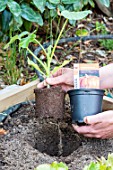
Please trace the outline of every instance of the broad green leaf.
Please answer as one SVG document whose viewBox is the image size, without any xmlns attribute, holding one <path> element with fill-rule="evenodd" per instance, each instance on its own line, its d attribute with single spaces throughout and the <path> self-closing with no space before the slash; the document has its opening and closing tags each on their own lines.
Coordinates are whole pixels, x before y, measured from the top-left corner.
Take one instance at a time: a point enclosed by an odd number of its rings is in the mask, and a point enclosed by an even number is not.
<svg viewBox="0 0 113 170">
<path fill-rule="evenodd" d="M 68 168 L 65 163 L 59 162 L 61 163 L 54 162 L 51 164 L 43 164 L 38 166 L 35 170 L 68 170 Z"/>
<path fill-rule="evenodd" d="M 36 168 L 34 169 L 37 170 L 51 170 L 51 165 L 49 164 L 44 164 L 40 165 Z"/>
<path fill-rule="evenodd" d="M 17 17 L 21 14 L 21 10 L 20 6 L 17 2 L 13 1 L 9 1 L 7 4 L 11 12 L 12 14 L 13 12 L 13 15 Z"/>
<path fill-rule="evenodd" d="M 113 166 L 113 152 L 112 154 L 108 154 L 108 161 L 107 159 L 108 166 L 109 164 L 112 168 Z"/>
<path fill-rule="evenodd" d="M 74 4 L 73 5 L 74 11 L 80 11 L 83 7 L 84 5 L 81 1 L 75 0 Z"/>
<path fill-rule="evenodd" d="M 22 4 L 21 7 L 22 11 L 21 16 L 25 19 L 31 22 L 35 22 L 39 24 L 41 27 L 43 25 L 43 21 L 42 17 L 39 13 L 35 11 L 27 4 Z"/>
<path fill-rule="evenodd" d="M 0 0 L 0 12 L 4 10 L 6 8 L 7 2 L 9 0 Z"/>
<path fill-rule="evenodd" d="M 89 0 L 85 0 L 83 1 L 84 5 L 87 5 Z"/>
<path fill-rule="evenodd" d="M 46 7 L 49 9 L 55 9 L 56 7 L 56 5 L 48 2 L 46 2 Z"/>
<path fill-rule="evenodd" d="M 38 71 L 43 75 L 45 75 L 44 71 L 43 73 L 42 71 L 39 67 L 38 64 L 34 63 L 33 61 L 28 58 L 28 64 L 34 68 Z"/>
<path fill-rule="evenodd" d="M 95 5 L 95 4 L 93 0 L 89 0 L 89 3 L 94 9 Z"/>
<path fill-rule="evenodd" d="M 76 35 L 79 36 L 87 36 L 89 34 L 88 30 L 84 29 L 79 29 L 76 31 Z"/>
<path fill-rule="evenodd" d="M 76 1 L 74 0 L 62 0 L 60 1 L 64 4 L 72 4 Z"/>
<path fill-rule="evenodd" d="M 65 7 L 62 5 L 58 5 L 58 8 L 61 12 L 65 10 Z"/>
<path fill-rule="evenodd" d="M 24 19 L 24 24 L 23 22 L 25 29 L 25 30 L 30 32 L 32 28 L 33 23 L 29 21 L 25 20 Z"/>
<path fill-rule="evenodd" d="M 14 23 L 13 24 L 14 30 L 18 30 L 22 25 L 23 24 L 23 20 L 22 20 L 21 16 L 16 17 L 15 15 L 14 17 Z"/>
<path fill-rule="evenodd" d="M 62 10 L 61 15 L 70 20 L 80 20 L 86 17 L 87 15 L 92 13 L 90 10 L 78 12 L 70 12 L 67 10 L 64 11 L 63 12 Z"/>
<path fill-rule="evenodd" d="M 11 20 L 11 16 L 12 16 L 10 12 L 6 10 L 5 9 L 2 13 L 2 25 L 1 25 L 3 33 L 6 33 L 9 29 L 9 24 Z"/>
<path fill-rule="evenodd" d="M 26 37 L 21 39 L 19 43 L 19 48 L 27 48 L 29 44 L 29 43 L 34 42 L 34 41 L 36 37 L 37 36 L 33 33 L 30 34 Z"/>
<path fill-rule="evenodd" d="M 56 9 L 51 9 L 50 12 L 50 16 L 54 18 L 57 16 L 57 12 Z"/>
<path fill-rule="evenodd" d="M 45 9 L 46 1 L 47 0 L 39 0 L 41 1 L 37 0 L 33 0 L 34 3 L 37 8 L 43 13 Z"/>
<path fill-rule="evenodd" d="M 60 0 L 49 0 L 50 3 L 55 4 L 59 4 L 60 2 Z"/>
<path fill-rule="evenodd" d="M 101 3 L 107 7 L 111 6 L 110 5 L 110 0 L 99 0 L 100 2 Z"/>
<path fill-rule="evenodd" d="M 66 164 L 62 162 L 58 163 L 56 161 L 52 163 L 51 166 L 53 168 L 55 168 L 55 170 L 68 170 L 68 168 Z"/>
</svg>

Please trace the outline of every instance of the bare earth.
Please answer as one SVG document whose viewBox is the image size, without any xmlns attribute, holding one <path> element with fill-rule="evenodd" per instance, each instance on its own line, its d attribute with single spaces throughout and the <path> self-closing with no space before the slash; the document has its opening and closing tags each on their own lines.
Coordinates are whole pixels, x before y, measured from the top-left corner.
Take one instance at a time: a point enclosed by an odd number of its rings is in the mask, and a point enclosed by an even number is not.
<svg viewBox="0 0 113 170">
<path fill-rule="evenodd" d="M 7 135 L 3 136 L 0 136 L 0 170 L 7 170 L 5 169 L 12 170 L 33 170 L 38 164 L 45 163 L 50 163 L 54 161 L 63 161 L 68 165 L 70 170 L 82 170 L 84 166 L 90 162 L 90 161 L 94 160 L 98 157 L 104 156 L 107 157 L 108 153 L 113 152 L 113 139 L 109 140 L 90 139 L 84 138 L 75 133 L 71 126 L 70 111 L 67 103 L 66 108 L 65 116 L 62 122 L 57 123 L 51 120 L 46 120 L 40 121 L 35 118 L 34 106 L 26 105 L 22 107 L 16 112 L 11 115 L 11 117 L 7 118 L 4 123 L 4 128 L 9 131 Z"/>
</svg>

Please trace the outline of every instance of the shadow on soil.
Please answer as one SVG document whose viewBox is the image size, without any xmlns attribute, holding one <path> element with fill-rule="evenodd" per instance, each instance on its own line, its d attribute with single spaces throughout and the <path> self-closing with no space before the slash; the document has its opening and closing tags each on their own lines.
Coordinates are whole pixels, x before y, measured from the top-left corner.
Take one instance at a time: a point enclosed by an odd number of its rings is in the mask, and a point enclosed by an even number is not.
<svg viewBox="0 0 113 170">
<path fill-rule="evenodd" d="M 69 155 L 73 152 L 80 146 L 81 142 L 80 138 L 76 134 L 71 127 L 67 127 L 63 124 L 54 124 L 50 122 L 50 124 L 48 123 L 41 125 L 40 130 L 38 127 L 37 131 L 35 128 L 34 138 L 33 141 L 35 141 L 35 145 L 33 146 L 34 148 L 39 150 L 40 152 L 45 153 L 51 156 L 64 156 L 64 157 Z"/>
</svg>

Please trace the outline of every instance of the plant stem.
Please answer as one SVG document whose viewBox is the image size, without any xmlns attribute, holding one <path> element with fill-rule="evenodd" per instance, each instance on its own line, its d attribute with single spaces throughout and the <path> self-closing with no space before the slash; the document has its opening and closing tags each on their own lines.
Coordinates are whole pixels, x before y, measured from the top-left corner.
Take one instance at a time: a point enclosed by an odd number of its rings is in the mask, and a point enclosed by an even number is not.
<svg viewBox="0 0 113 170">
<path fill-rule="evenodd" d="M 53 58 L 56 47 L 60 39 L 65 28 L 67 24 L 68 20 L 67 18 L 63 26 L 57 39 L 53 48 L 51 56 L 51 60 Z"/>
<path fill-rule="evenodd" d="M 51 18 L 50 21 L 50 41 L 52 46 L 53 44 L 53 36 L 52 31 L 53 27 L 52 26 L 52 22 L 53 22 Z"/>
<path fill-rule="evenodd" d="M 38 45 L 39 43 L 40 48 L 41 47 L 47 57 L 47 53 L 45 49 L 41 43 L 39 41 L 35 39 L 35 41 Z"/>
<path fill-rule="evenodd" d="M 42 67 L 43 65 L 43 67 L 47 73 L 48 71 L 46 67 L 41 60 L 37 58 L 33 52 L 27 47 L 27 51 L 38 61 L 41 65 Z"/>
</svg>

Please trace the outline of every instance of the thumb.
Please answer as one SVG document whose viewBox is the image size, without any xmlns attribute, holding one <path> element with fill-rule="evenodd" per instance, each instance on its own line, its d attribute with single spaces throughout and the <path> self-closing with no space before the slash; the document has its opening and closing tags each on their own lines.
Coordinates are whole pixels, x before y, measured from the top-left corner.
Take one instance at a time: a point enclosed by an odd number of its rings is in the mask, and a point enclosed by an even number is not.
<svg viewBox="0 0 113 170">
<path fill-rule="evenodd" d="M 93 124 L 103 122 L 110 121 L 108 122 L 112 121 L 113 113 L 113 111 L 111 110 L 107 111 L 105 111 L 92 116 L 88 116 L 84 118 L 84 122 L 87 124 Z"/>
<path fill-rule="evenodd" d="M 95 124 L 101 122 L 102 122 L 102 116 L 99 114 L 95 114 L 97 115 L 88 116 L 84 118 L 84 122 L 87 124 Z"/>
<path fill-rule="evenodd" d="M 54 85 L 60 84 L 63 83 L 63 79 L 62 74 L 61 76 L 48 78 L 46 80 L 47 84 Z"/>
</svg>

